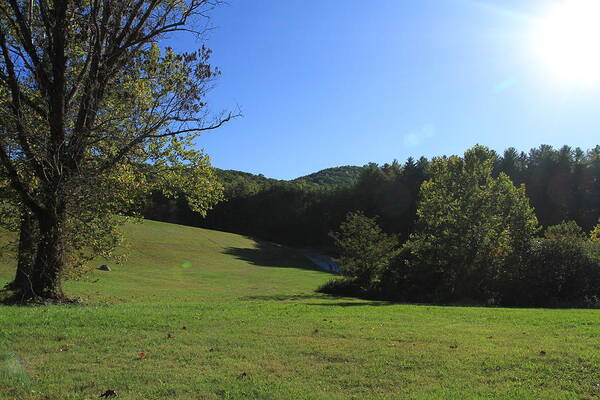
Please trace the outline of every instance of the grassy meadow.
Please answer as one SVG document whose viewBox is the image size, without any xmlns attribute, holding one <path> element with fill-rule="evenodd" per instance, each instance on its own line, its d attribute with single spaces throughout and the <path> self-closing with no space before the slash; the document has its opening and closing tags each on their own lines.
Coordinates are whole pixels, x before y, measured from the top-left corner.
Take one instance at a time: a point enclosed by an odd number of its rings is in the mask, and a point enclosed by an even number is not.
<svg viewBox="0 0 600 400">
<path fill-rule="evenodd" d="M 332 276 L 315 269 L 305 258 L 285 248 L 232 234 L 149 221 L 125 227 L 130 244 L 128 261 L 109 272 L 94 271 L 86 280 L 66 283 L 65 290 L 70 296 L 83 298 L 85 306 L 0 306 L 0 399 L 36 399 L 40 400 L 97 399 L 106 389 L 113 389 L 124 399 L 600 399 L 600 310 L 509 309 L 395 304 L 325 296 L 313 291 Z M 12 277 L 15 261 L 7 254 L 0 262 L 0 286 Z"/>
</svg>

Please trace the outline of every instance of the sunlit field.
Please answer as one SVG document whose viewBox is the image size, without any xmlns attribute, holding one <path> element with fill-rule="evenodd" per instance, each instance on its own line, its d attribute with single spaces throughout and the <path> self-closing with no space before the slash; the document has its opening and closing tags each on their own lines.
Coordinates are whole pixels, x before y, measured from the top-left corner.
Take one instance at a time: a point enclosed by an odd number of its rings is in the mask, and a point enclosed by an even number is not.
<svg viewBox="0 0 600 400">
<path fill-rule="evenodd" d="M 154 222 L 125 227 L 131 245 L 129 260 L 122 265 L 111 265 L 113 272 L 94 271 L 87 280 L 66 283 L 68 295 L 82 298 L 86 305 L 33 307 L 0 306 L 0 399 L 95 399 L 110 388 L 122 399 L 399 399 L 600 399 L 600 310 L 505 309 L 408 305 L 330 297 L 315 293 L 314 289 L 331 278 L 291 250 L 237 235 Z M 7 255 L 0 266 L 0 283 L 12 278 L 14 261 Z"/>
</svg>

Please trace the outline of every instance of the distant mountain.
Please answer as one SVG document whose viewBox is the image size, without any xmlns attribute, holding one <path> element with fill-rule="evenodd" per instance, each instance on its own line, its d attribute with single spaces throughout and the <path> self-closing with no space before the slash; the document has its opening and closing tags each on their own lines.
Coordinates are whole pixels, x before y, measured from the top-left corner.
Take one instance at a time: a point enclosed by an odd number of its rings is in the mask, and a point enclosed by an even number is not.
<svg viewBox="0 0 600 400">
<path fill-rule="evenodd" d="M 217 168 L 215 168 L 216 173 L 222 183 L 226 185 L 242 180 L 259 184 L 270 184 L 275 183 L 280 181 L 275 179 L 266 177 L 261 174 L 256 175 L 251 173 L 235 170 L 224 170 Z"/>
<path fill-rule="evenodd" d="M 292 182 L 305 183 L 309 183 L 319 185 L 347 185 L 355 183 L 358 179 L 364 167 L 354 166 L 342 166 L 338 167 L 329 168 L 292 180 Z"/>
<path fill-rule="evenodd" d="M 225 197 L 228 198 L 241 197 L 254 194 L 264 189 L 282 181 L 270 178 L 268 178 L 261 174 L 257 175 L 241 171 L 233 170 L 224 170 L 215 168 L 215 171 L 220 181 L 225 186 Z"/>
<path fill-rule="evenodd" d="M 258 175 L 246 172 L 234 170 L 224 170 L 215 168 L 216 173 L 220 181 L 225 187 L 226 197 L 230 198 L 252 194 L 276 184 L 280 184 L 286 182 L 290 183 L 305 184 L 320 186 L 328 186 L 349 185 L 355 183 L 358 179 L 362 170 L 365 167 L 351 166 L 341 166 L 326 169 L 288 181 L 279 180 L 266 177 L 260 173 Z"/>
</svg>

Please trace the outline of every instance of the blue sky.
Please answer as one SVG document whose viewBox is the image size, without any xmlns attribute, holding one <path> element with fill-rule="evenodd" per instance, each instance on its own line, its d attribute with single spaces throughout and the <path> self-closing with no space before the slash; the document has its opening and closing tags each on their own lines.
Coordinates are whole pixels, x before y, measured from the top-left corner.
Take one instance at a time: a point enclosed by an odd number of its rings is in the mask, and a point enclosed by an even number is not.
<svg viewBox="0 0 600 400">
<path fill-rule="evenodd" d="M 551 0 L 376 0 L 367 2 L 355 0 L 229 0 L 229 4 L 214 11 L 208 46 L 214 50 L 212 62 L 224 72 L 208 99 L 214 111 L 241 107 L 244 115 L 218 131 L 202 136 L 198 143 L 211 157 L 215 167 L 241 170 L 281 179 L 290 179 L 332 166 L 390 162 L 413 157 L 460 153 L 478 142 L 500 151 L 511 145 L 523 151 L 541 144 L 578 146 L 587 149 L 597 144 L 600 119 L 600 89 L 567 86 L 545 74 L 545 65 L 536 58 L 529 39 L 533 20 L 541 14 Z M 191 49 L 196 45 L 190 38 L 179 37 L 176 48 Z"/>
</svg>

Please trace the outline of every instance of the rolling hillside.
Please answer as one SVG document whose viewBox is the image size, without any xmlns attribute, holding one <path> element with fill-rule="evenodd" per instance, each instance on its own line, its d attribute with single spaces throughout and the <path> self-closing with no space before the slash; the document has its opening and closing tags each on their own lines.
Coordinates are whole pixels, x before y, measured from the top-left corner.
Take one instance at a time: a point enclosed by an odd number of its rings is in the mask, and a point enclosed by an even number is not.
<svg viewBox="0 0 600 400">
<path fill-rule="evenodd" d="M 592 399 L 600 397 L 600 312 L 596 310 L 552 310 L 445 307 L 394 304 L 330 297 L 313 292 L 315 288 L 329 279 L 330 275 L 317 270 L 303 257 L 285 248 L 232 234 L 149 221 L 124 227 L 130 242 L 129 261 L 110 272 L 94 271 L 88 280 L 66 284 L 68 294 L 84 298 L 86 306 L 0 307 L 0 399 L 34 399 L 38 400 L 95 399 L 108 388 L 116 391 L 121 399 L 449 399 Z M 8 254 L 0 263 L 0 285 L 10 279 L 14 261 Z"/>
</svg>

